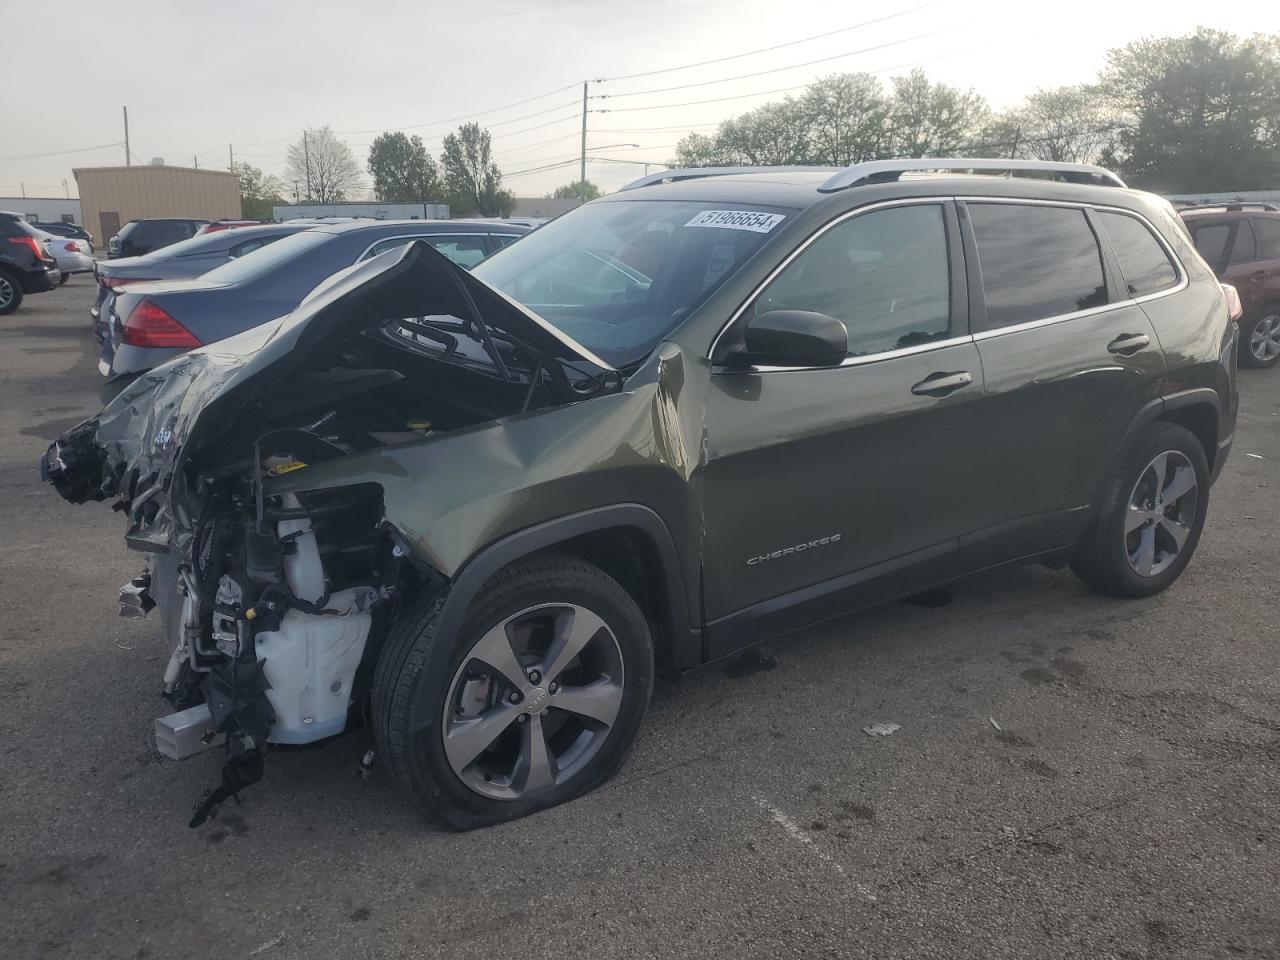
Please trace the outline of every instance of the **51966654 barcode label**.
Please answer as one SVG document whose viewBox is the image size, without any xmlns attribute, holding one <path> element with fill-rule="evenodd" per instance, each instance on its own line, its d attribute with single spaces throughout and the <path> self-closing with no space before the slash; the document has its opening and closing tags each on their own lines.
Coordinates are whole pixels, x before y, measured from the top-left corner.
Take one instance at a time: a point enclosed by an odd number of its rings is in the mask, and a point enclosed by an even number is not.
<svg viewBox="0 0 1280 960">
<path fill-rule="evenodd" d="M 703 210 L 688 221 L 686 227 L 705 227 L 744 230 L 755 232 L 767 233 L 785 219 L 785 215 L 743 210 Z"/>
</svg>

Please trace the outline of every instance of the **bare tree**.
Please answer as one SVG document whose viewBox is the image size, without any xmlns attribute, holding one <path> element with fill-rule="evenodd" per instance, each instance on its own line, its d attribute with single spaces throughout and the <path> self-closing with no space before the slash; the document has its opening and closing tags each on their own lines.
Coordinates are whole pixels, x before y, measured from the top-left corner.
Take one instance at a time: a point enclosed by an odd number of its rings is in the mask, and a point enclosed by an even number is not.
<svg viewBox="0 0 1280 960">
<path fill-rule="evenodd" d="M 287 152 L 287 178 L 303 185 L 307 202 L 330 203 L 342 201 L 352 192 L 361 189 L 361 168 L 345 141 L 338 139 L 327 125 L 321 128 L 306 130 L 303 138 L 290 145 Z"/>
</svg>

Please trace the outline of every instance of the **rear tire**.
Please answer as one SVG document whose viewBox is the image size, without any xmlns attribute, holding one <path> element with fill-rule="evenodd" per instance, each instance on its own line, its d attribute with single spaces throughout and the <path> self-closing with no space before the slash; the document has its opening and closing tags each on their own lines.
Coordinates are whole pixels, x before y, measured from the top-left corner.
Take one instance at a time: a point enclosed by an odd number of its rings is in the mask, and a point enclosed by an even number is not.
<svg viewBox="0 0 1280 960">
<path fill-rule="evenodd" d="M 1127 454 L 1124 463 L 1108 487 L 1091 526 L 1070 564 L 1077 576 L 1093 588 L 1114 596 L 1145 597 L 1162 591 L 1172 584 L 1186 567 L 1199 541 L 1207 511 L 1210 473 L 1204 449 L 1194 434 L 1179 425 L 1158 421 Z"/>
<path fill-rule="evenodd" d="M 458 636 L 442 636 L 435 632 L 444 601 L 430 596 L 406 611 L 391 629 L 376 668 L 373 689 L 375 735 L 381 756 L 406 796 L 433 822 L 453 830 L 468 830 L 522 817 L 580 796 L 614 776 L 628 755 L 648 704 L 653 683 L 653 646 L 646 620 L 629 593 L 601 570 L 568 554 L 547 554 L 517 561 L 492 576 L 473 601 Z M 467 742 L 479 732 L 483 745 L 473 756 Z"/>
<path fill-rule="evenodd" d="M 1241 366 L 1253 368 L 1270 368 L 1280 363 L 1280 308 L 1270 305 L 1259 310 L 1257 316 L 1241 322 L 1240 333 L 1239 362 Z"/>
<path fill-rule="evenodd" d="M 0 316 L 12 314 L 19 308 L 23 300 L 23 290 L 20 282 L 16 277 L 4 270 L 0 270 Z"/>
</svg>

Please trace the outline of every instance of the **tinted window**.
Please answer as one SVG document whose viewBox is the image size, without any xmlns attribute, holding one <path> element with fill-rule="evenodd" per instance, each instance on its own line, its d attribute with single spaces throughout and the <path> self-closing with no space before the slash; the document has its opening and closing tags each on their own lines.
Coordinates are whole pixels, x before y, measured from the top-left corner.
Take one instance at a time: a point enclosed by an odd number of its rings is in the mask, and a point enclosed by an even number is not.
<svg viewBox="0 0 1280 960">
<path fill-rule="evenodd" d="M 1099 245 L 1082 210 L 1064 207 L 969 203 L 968 209 L 975 235 L 987 309 L 987 329 L 991 329 L 1055 316 L 1103 305 L 1108 301 Z"/>
<path fill-rule="evenodd" d="M 1258 258 L 1254 232 L 1248 220 L 1237 220 L 1236 225 L 1236 234 L 1229 260 L 1230 265 L 1234 265 L 1255 262 Z"/>
<path fill-rule="evenodd" d="M 1193 226 L 1193 237 L 1196 248 L 1204 259 L 1215 269 L 1220 269 L 1226 258 L 1226 252 L 1231 230 L 1230 225 L 1226 223 L 1216 223 Z"/>
<path fill-rule="evenodd" d="M 950 305 L 947 243 L 942 206 L 932 204 L 888 209 L 856 216 L 826 232 L 786 267 L 755 302 L 756 314 L 781 308 L 821 312 L 841 320 L 848 330 L 850 351 L 854 356 L 878 353 L 947 337 L 949 331 Z"/>
<path fill-rule="evenodd" d="M 1117 213 L 1099 212 L 1099 217 L 1108 236 L 1121 268 L 1130 296 L 1142 296 L 1174 285 L 1177 281 L 1177 272 L 1164 249 L 1146 226 L 1135 217 Z"/>
<path fill-rule="evenodd" d="M 1280 260 L 1280 218 L 1252 218 L 1252 224 L 1257 243 L 1257 261 Z"/>
</svg>

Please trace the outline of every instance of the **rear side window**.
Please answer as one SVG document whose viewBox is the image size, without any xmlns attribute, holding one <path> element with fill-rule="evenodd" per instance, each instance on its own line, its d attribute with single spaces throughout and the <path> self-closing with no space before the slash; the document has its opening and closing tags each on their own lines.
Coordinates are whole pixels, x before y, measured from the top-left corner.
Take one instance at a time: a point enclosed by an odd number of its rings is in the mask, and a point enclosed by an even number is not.
<svg viewBox="0 0 1280 960">
<path fill-rule="evenodd" d="M 820 312 L 841 320 L 847 328 L 850 353 L 855 356 L 879 353 L 947 338 L 950 326 L 950 298 L 947 238 L 941 205 L 925 204 L 884 209 L 856 216 L 824 233 L 784 269 L 755 302 L 756 314 L 783 308 Z"/>
<path fill-rule="evenodd" d="M 986 328 L 994 329 L 1106 305 L 1107 297 L 1100 247 L 1082 209 L 1011 204 L 968 203 L 968 212 L 973 228 L 981 270 L 986 306 Z"/>
<path fill-rule="evenodd" d="M 1280 260 L 1280 218 L 1251 218 L 1257 243 L 1257 261 L 1263 261 Z"/>
<path fill-rule="evenodd" d="M 1178 275 L 1166 252 L 1147 226 L 1134 217 L 1118 213 L 1099 211 L 1098 215 L 1107 234 L 1117 258 L 1130 296 L 1139 297 L 1165 289 L 1176 284 Z"/>
</svg>

